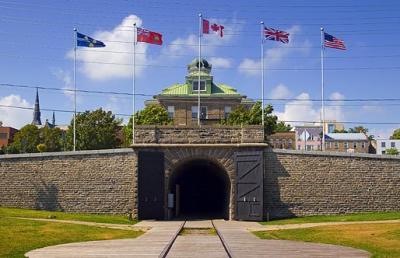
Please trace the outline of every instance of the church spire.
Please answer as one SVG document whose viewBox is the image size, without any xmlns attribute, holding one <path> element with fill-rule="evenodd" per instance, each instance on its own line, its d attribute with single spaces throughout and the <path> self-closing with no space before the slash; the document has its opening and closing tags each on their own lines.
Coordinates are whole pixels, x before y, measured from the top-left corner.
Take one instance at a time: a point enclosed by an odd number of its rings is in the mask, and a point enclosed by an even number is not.
<svg viewBox="0 0 400 258">
<path fill-rule="evenodd" d="M 38 89 L 36 89 L 36 96 L 34 109 L 33 118 L 32 124 L 35 125 L 42 125 L 41 120 L 41 114 L 40 110 L 39 101 Z"/>
<path fill-rule="evenodd" d="M 53 111 L 52 120 L 52 124 L 54 128 L 55 126 L 55 112 Z"/>
</svg>

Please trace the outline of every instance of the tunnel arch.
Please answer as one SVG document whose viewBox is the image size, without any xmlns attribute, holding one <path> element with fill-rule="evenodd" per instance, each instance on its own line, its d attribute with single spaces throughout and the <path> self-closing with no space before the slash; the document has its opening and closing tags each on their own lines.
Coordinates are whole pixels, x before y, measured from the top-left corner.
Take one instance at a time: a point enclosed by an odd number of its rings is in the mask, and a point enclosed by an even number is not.
<svg viewBox="0 0 400 258">
<path fill-rule="evenodd" d="M 171 172 L 168 182 L 168 191 L 174 195 L 174 208 L 172 211 L 172 217 L 176 218 L 191 219 L 217 219 L 215 218 L 229 219 L 229 209 L 231 194 L 231 185 L 229 175 L 222 165 L 212 159 L 203 157 L 197 157 L 184 160 L 175 165 Z"/>
</svg>

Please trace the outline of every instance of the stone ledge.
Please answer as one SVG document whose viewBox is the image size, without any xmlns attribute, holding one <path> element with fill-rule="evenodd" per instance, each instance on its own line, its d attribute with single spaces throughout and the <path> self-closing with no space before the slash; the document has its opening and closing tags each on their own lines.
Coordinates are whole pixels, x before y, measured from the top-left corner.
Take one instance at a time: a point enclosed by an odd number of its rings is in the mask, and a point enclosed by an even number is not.
<svg viewBox="0 0 400 258">
<path fill-rule="evenodd" d="M 262 125 L 250 125 L 240 126 L 220 125 L 203 125 L 199 126 L 175 125 L 135 125 L 135 130 L 146 129 L 152 129 L 156 128 L 161 129 L 175 129 L 173 128 L 180 129 L 196 130 L 207 129 L 247 129 L 245 128 L 252 129 L 262 129 Z"/>
<path fill-rule="evenodd" d="M 311 151 L 299 150 L 294 150 L 274 149 L 268 149 L 267 151 L 272 153 L 283 154 L 307 155 L 312 156 L 320 156 L 337 157 L 358 158 L 380 159 L 396 160 L 400 160 L 400 156 L 380 155 L 375 154 L 357 153 L 332 152 Z"/>
<path fill-rule="evenodd" d="M 34 153 L 14 154 L 10 154 L 0 155 L 0 160 L 3 159 L 27 158 L 40 158 L 47 157 L 68 156 L 77 156 L 86 155 L 107 154 L 114 154 L 133 153 L 133 150 L 130 148 L 120 148 L 118 149 L 114 149 L 94 150 L 76 151 L 58 152 L 54 152 Z"/>
<path fill-rule="evenodd" d="M 236 147 L 240 148 L 241 147 L 259 147 L 266 148 L 270 145 L 263 143 L 249 143 L 229 144 L 179 144 L 154 144 L 150 143 L 148 144 L 137 144 L 131 145 L 131 148 L 135 149 L 136 148 L 177 148 L 181 147 L 188 148 L 209 147 L 224 147 L 229 148 Z"/>
</svg>

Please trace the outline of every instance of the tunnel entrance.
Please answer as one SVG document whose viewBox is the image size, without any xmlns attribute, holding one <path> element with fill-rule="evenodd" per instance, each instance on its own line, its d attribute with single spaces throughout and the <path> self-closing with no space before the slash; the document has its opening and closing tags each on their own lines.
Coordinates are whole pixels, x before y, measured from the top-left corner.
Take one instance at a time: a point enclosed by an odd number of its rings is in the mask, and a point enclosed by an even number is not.
<svg viewBox="0 0 400 258">
<path fill-rule="evenodd" d="M 169 182 L 169 192 L 171 193 L 169 203 L 173 202 L 174 206 L 169 204 L 171 217 L 187 219 L 214 219 L 218 218 L 229 219 L 230 180 L 225 170 L 215 163 L 205 159 L 199 160 L 192 160 L 184 163 L 178 167 L 173 173 Z"/>
</svg>

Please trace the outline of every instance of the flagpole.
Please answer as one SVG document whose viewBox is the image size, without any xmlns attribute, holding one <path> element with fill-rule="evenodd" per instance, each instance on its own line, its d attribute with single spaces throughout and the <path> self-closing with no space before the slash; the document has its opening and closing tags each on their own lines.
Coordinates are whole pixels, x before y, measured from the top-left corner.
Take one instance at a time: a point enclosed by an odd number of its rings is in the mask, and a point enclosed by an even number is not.
<svg viewBox="0 0 400 258">
<path fill-rule="evenodd" d="M 77 91 L 76 84 L 76 59 L 77 53 L 76 55 L 77 47 L 77 28 L 75 28 L 73 29 L 74 33 L 74 67 L 73 71 L 74 89 L 74 107 L 73 126 L 73 151 L 76 151 L 76 89 Z"/>
<path fill-rule="evenodd" d="M 322 134 L 322 151 L 325 151 L 325 119 L 324 100 L 324 29 L 325 28 L 321 27 L 321 106 Z"/>
<path fill-rule="evenodd" d="M 132 88 L 133 94 L 132 98 L 133 104 L 132 126 L 132 144 L 135 144 L 135 59 L 136 43 L 137 32 L 136 23 L 133 24 L 134 28 L 134 32 L 133 47 L 133 60 L 132 81 Z"/>
<path fill-rule="evenodd" d="M 198 46 L 199 44 L 198 53 L 198 118 L 198 125 L 200 128 L 200 110 L 201 112 L 200 103 L 200 91 L 201 81 L 200 83 L 201 77 L 201 63 L 202 65 L 201 58 L 201 43 L 202 25 L 202 15 L 200 12 L 199 17 L 199 25 Z"/>
<path fill-rule="evenodd" d="M 262 113 L 261 111 L 262 117 L 262 125 L 264 126 L 265 121 L 264 120 L 264 39 L 263 41 L 264 33 L 264 22 L 262 21 L 260 22 L 261 32 L 261 98 L 262 102 L 261 107 Z"/>
</svg>

